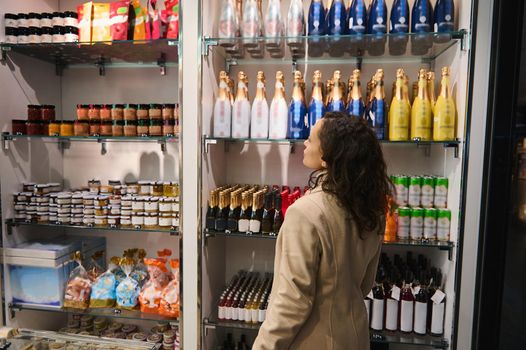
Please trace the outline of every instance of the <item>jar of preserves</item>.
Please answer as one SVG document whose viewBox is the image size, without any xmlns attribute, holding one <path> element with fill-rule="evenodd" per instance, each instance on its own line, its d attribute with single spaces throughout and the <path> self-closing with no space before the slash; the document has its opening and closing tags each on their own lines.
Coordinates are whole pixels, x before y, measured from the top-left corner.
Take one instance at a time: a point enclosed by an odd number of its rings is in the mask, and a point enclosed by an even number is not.
<svg viewBox="0 0 526 350">
<path fill-rule="evenodd" d="M 152 195 L 158 197 L 163 196 L 163 189 L 164 189 L 162 181 L 157 181 L 152 184 Z"/>
<path fill-rule="evenodd" d="M 60 12 L 55 12 L 54 11 L 52 20 L 53 22 L 53 26 L 64 26 L 65 24 L 65 14 Z"/>
<path fill-rule="evenodd" d="M 89 109 L 89 105 L 82 104 L 78 104 L 77 107 L 77 119 L 79 120 L 88 121 L 89 119 L 88 113 Z"/>
<path fill-rule="evenodd" d="M 51 13 L 41 13 L 40 16 L 41 16 L 40 20 L 40 24 L 42 28 L 47 27 L 52 27 L 53 25 L 53 14 Z"/>
<path fill-rule="evenodd" d="M 111 227 L 115 227 L 119 226 L 120 222 L 120 216 L 112 215 L 107 216 L 108 224 Z"/>
<path fill-rule="evenodd" d="M 43 121 L 37 120 L 33 120 L 31 121 L 27 121 L 26 123 L 26 127 L 27 135 L 35 135 L 33 136 L 39 135 L 43 135 Z"/>
<path fill-rule="evenodd" d="M 121 197 L 121 204 L 122 208 L 132 208 L 133 197 L 130 195 L 125 195 Z"/>
<path fill-rule="evenodd" d="M 95 227 L 107 227 L 108 225 L 108 221 L 107 216 L 103 215 L 95 215 L 94 219 L 94 223 Z"/>
<path fill-rule="evenodd" d="M 92 215 L 84 215 L 83 220 L 83 224 L 89 227 L 92 227 L 94 224 L 94 216 Z"/>
<path fill-rule="evenodd" d="M 51 136 L 59 136 L 60 134 L 61 122 L 57 121 L 53 121 L 49 123 L 48 128 L 48 135 Z"/>
<path fill-rule="evenodd" d="M 113 134 L 113 123 L 111 120 L 102 121 L 102 122 L 100 126 L 100 135 L 103 136 L 112 136 Z"/>
<path fill-rule="evenodd" d="M 137 118 L 137 105 L 135 104 L 129 104 L 125 105 L 123 113 L 124 113 L 124 119 L 127 120 L 136 120 Z"/>
<path fill-rule="evenodd" d="M 144 197 L 134 197 L 132 201 L 132 209 L 133 213 L 143 212 L 144 210 L 144 204 L 145 202 Z"/>
<path fill-rule="evenodd" d="M 144 196 L 150 196 L 152 193 L 153 188 L 153 183 L 150 181 L 138 181 L 139 189 L 139 195 Z"/>
<path fill-rule="evenodd" d="M 12 120 L 12 134 L 15 135 L 25 135 L 27 134 L 26 121 L 27 120 Z"/>
<path fill-rule="evenodd" d="M 133 137 L 137 136 L 137 121 L 135 120 L 124 120 L 124 127 L 123 125 L 124 131 L 124 136 L 129 137 Z"/>
<path fill-rule="evenodd" d="M 54 121 L 55 119 L 55 106 L 53 105 L 42 105 L 40 109 L 41 111 L 41 119 L 43 120 L 50 121 Z"/>
<path fill-rule="evenodd" d="M 124 121 L 122 120 L 113 120 L 112 123 L 112 136 L 114 136 L 119 137 L 124 136 Z"/>
<path fill-rule="evenodd" d="M 137 122 L 137 135 L 143 137 L 145 137 L 149 135 L 149 126 L 150 120 L 148 119 L 139 119 Z"/>
<path fill-rule="evenodd" d="M 40 28 L 36 27 L 29 27 L 28 32 L 28 42 L 32 44 L 37 44 L 41 42 L 41 32 Z"/>
<path fill-rule="evenodd" d="M 102 104 L 100 107 L 100 117 L 101 121 L 107 121 L 112 120 L 111 113 L 112 106 L 107 104 Z"/>
<path fill-rule="evenodd" d="M 179 215 L 174 213 L 172 215 L 172 228 L 174 228 L 174 229 L 179 227 Z"/>
<path fill-rule="evenodd" d="M 174 119 L 174 116 L 175 104 L 163 104 L 162 107 L 162 119 L 165 120 Z"/>
<path fill-rule="evenodd" d="M 93 179 L 88 181 L 89 192 L 98 194 L 101 184 L 101 182 L 102 181 Z M 97 198 L 93 198 L 94 201 Z"/>
<path fill-rule="evenodd" d="M 18 42 L 18 37 L 17 39 L 18 33 L 18 29 L 15 27 L 5 27 L 5 43 L 10 44 L 17 44 Z"/>
<path fill-rule="evenodd" d="M 41 106 L 37 105 L 28 105 L 27 108 L 27 116 L 29 121 L 33 121 L 40 120 L 42 119 Z"/>
<path fill-rule="evenodd" d="M 120 217 L 120 223 L 121 227 L 131 227 L 132 225 L 131 216 L 124 216 L 124 215 Z"/>
<path fill-rule="evenodd" d="M 62 121 L 61 125 L 60 126 L 60 136 L 74 136 L 74 121 L 68 121 Z"/>
<path fill-rule="evenodd" d="M 168 137 L 174 136 L 175 134 L 174 128 L 175 122 L 175 120 L 173 119 L 166 119 L 168 120 L 163 120 L 162 132 L 163 136 Z"/>
<path fill-rule="evenodd" d="M 113 104 L 111 108 L 111 119 L 114 120 L 123 120 L 124 118 L 124 105 L 122 104 Z"/>
<path fill-rule="evenodd" d="M 132 217 L 131 216 L 132 226 L 137 229 L 141 229 L 144 224 L 144 213 L 134 213 Z"/>
<path fill-rule="evenodd" d="M 163 121 L 160 119 L 151 119 L 150 122 L 150 124 L 148 132 L 150 136 L 161 136 L 163 135 L 162 131 Z"/>
<path fill-rule="evenodd" d="M 30 27 L 40 28 L 41 26 L 40 20 L 41 18 L 40 14 L 32 12 L 27 14 L 27 26 Z"/>
<path fill-rule="evenodd" d="M 122 196 L 127 194 L 127 187 L 122 185 L 117 185 L 113 186 L 113 194 L 116 195 Z"/>
<path fill-rule="evenodd" d="M 170 213 L 161 213 L 159 216 L 159 227 L 165 229 L 169 229 L 171 226 L 172 228 L 172 214 Z"/>
<path fill-rule="evenodd" d="M 17 30 L 17 43 L 20 44 L 28 44 L 29 42 L 28 32 L 28 28 L 26 27 L 18 27 Z"/>
<path fill-rule="evenodd" d="M 85 121 L 77 120 L 74 124 L 74 135 L 77 136 L 85 136 L 83 137 L 89 136 L 90 128 L 89 122 Z"/>
<path fill-rule="evenodd" d="M 91 120 L 90 118 L 89 127 L 89 136 L 100 136 L 100 120 Z"/>
<path fill-rule="evenodd" d="M 99 197 L 98 195 L 94 202 L 94 205 L 97 206 L 103 207 L 108 205 L 109 203 L 109 196 L 105 195 L 100 195 Z"/>
<path fill-rule="evenodd" d="M 148 113 L 150 119 L 162 119 L 162 105 L 160 104 L 150 104 Z"/>
<path fill-rule="evenodd" d="M 51 27 L 49 26 L 43 26 L 41 29 L 41 43 L 52 43 L 53 40 L 52 39 L 53 32 Z"/>
<path fill-rule="evenodd" d="M 52 31 L 52 39 L 53 43 L 64 43 L 65 41 L 65 28 L 62 26 L 58 26 L 54 25 Z"/>
<path fill-rule="evenodd" d="M 64 13 L 64 25 L 67 26 L 77 27 L 78 25 L 78 16 L 77 12 L 71 11 L 67 11 L 65 12 Z"/>
<path fill-rule="evenodd" d="M 137 119 L 148 119 L 149 117 L 148 111 L 149 109 L 149 105 L 145 104 L 139 104 L 137 107 L 137 113 L 136 111 L 137 117 Z"/>
<path fill-rule="evenodd" d="M 157 213 L 159 210 L 159 198 L 157 197 L 148 197 L 145 199 L 144 206 L 144 211 L 148 213 Z"/>
<path fill-rule="evenodd" d="M 71 26 L 65 26 L 64 29 L 64 38 L 65 42 L 78 42 L 79 40 L 79 31 L 77 27 Z"/>
<path fill-rule="evenodd" d="M 100 120 L 100 105 L 92 104 L 90 106 L 89 104 L 88 116 L 90 120 Z"/>
<path fill-rule="evenodd" d="M 146 216 L 144 216 L 144 224 L 145 228 L 149 229 L 153 229 L 158 227 L 158 214 L 156 213 L 146 213 Z"/>
<path fill-rule="evenodd" d="M 4 23 L 5 27 L 11 27 L 15 28 L 18 27 L 18 17 L 16 14 L 12 13 L 5 13 L 4 16 Z"/>
<path fill-rule="evenodd" d="M 17 27 L 27 27 L 29 26 L 28 21 L 28 14 L 24 13 L 18 13 L 17 16 Z"/>
<path fill-rule="evenodd" d="M 164 213 L 171 213 L 172 211 L 172 204 L 173 200 L 172 198 L 164 197 L 159 200 L 159 212 Z"/>
</svg>

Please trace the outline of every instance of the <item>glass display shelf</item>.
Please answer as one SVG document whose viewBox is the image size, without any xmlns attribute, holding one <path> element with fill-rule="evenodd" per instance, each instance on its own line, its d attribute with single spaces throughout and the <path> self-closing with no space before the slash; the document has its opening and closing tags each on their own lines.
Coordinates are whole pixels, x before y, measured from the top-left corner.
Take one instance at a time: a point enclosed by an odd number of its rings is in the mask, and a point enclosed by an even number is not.
<svg viewBox="0 0 526 350">
<path fill-rule="evenodd" d="M 8 219 L 5 221 L 7 228 L 7 234 L 10 235 L 12 234 L 12 228 L 19 226 L 31 226 L 45 228 L 63 228 L 79 230 L 94 231 L 122 231 L 129 232 L 152 233 L 165 233 L 174 236 L 179 236 L 180 234 L 178 227 L 168 229 L 164 229 L 156 228 L 156 229 L 128 227 L 108 227 L 86 226 L 75 225 L 47 223 L 37 223 L 21 221 L 16 221 L 13 219 Z"/>
<path fill-rule="evenodd" d="M 88 309 L 75 309 L 69 308 L 49 307 L 37 305 L 22 304 L 10 303 L 8 306 L 12 314 L 13 313 L 23 311 L 35 311 L 61 313 L 76 314 L 89 315 L 99 317 L 108 317 L 128 319 L 150 321 L 165 321 L 174 324 L 178 324 L 180 322 L 176 319 L 156 314 L 144 313 L 138 311 L 122 310 L 114 308 Z"/>
<path fill-rule="evenodd" d="M 398 332 L 390 332 L 384 331 L 380 332 L 370 330 L 370 340 L 374 343 L 397 344 L 421 346 L 433 348 L 444 349 L 448 349 L 448 341 L 441 337 L 436 337 L 427 335 L 405 334 Z M 210 318 L 206 318 L 202 321 L 206 336 L 209 330 L 214 329 L 236 329 L 244 331 L 252 331 L 257 332 L 261 326 L 260 322 L 257 324 L 247 323 L 242 321 L 222 320 L 218 320 L 216 315 L 214 313 Z"/>
<path fill-rule="evenodd" d="M 348 60 L 354 58 L 356 63 L 361 62 L 428 62 L 434 60 L 458 43 L 462 43 L 469 34 L 465 29 L 452 32 L 444 33 L 424 33 L 391 34 L 379 35 L 375 34 L 355 35 L 327 36 L 269 37 L 249 38 L 245 37 L 227 38 L 216 38 L 204 37 L 204 55 L 208 54 L 209 50 L 219 50 L 223 57 L 234 60 L 231 64 L 253 65 L 285 63 L 336 64 L 348 64 L 353 62 Z"/>
<path fill-rule="evenodd" d="M 89 142 L 89 141 L 96 142 L 178 142 L 179 138 L 178 135 L 170 136 L 137 136 L 133 137 L 119 136 L 59 136 L 37 135 L 19 135 L 8 133 L 2 133 L 2 140 L 7 141 L 26 140 L 39 139 L 51 141 L 58 141 Z"/>
<path fill-rule="evenodd" d="M 86 64 L 95 65 L 109 65 L 119 63 L 125 63 L 135 65 L 155 64 L 160 66 L 162 65 L 178 63 L 178 51 L 179 41 L 171 39 L 160 39 L 156 40 L 142 40 L 138 41 L 130 40 L 117 41 L 61 43 L 17 44 L 0 43 L 0 47 L 2 54 L 2 60 L 6 60 L 8 54 L 12 52 L 35 58 L 50 63 L 63 67 Z"/>
</svg>

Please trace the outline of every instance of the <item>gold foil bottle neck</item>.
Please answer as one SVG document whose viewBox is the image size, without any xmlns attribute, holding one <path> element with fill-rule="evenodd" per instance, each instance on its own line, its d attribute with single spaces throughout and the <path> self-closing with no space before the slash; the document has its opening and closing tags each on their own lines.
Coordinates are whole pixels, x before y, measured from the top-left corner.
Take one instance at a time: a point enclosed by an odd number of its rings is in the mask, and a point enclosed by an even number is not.
<svg viewBox="0 0 526 350">
<path fill-rule="evenodd" d="M 442 76 L 449 76 L 450 74 L 450 67 L 446 66 L 442 68 L 441 72 Z"/>
</svg>

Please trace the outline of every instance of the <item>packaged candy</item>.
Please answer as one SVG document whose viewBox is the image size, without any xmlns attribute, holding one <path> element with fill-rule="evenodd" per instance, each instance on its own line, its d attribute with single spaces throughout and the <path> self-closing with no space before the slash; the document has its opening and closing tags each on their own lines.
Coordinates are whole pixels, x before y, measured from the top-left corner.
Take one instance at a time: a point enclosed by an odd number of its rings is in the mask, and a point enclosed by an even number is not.
<svg viewBox="0 0 526 350">
<path fill-rule="evenodd" d="M 169 283 L 168 271 L 166 265 L 166 259 L 162 258 L 156 259 L 145 259 L 144 262 L 148 269 L 149 276 L 149 280 L 144 286 L 139 297 L 142 312 L 153 313 L 158 313 L 158 310 L 163 289 Z"/>
<path fill-rule="evenodd" d="M 146 282 L 148 277 L 148 272 L 147 268 L 144 264 L 144 260 L 146 253 L 144 249 L 131 249 L 128 251 L 132 258 L 138 258 L 137 263 L 134 268 L 130 276 L 135 279 L 139 283 L 139 287 L 142 288 Z"/>
<path fill-rule="evenodd" d="M 127 40 L 133 38 L 133 33 L 129 33 L 129 21 L 130 1 L 115 1 L 110 4 L 110 12 L 111 34 L 112 40 Z"/>
<path fill-rule="evenodd" d="M 165 0 L 165 4 L 167 21 L 167 29 L 166 38 L 171 39 L 178 39 L 179 29 L 179 0 Z"/>
<path fill-rule="evenodd" d="M 126 276 L 118 285 L 116 289 L 116 295 L 117 307 L 121 309 L 133 310 L 137 308 L 138 304 L 138 298 L 140 290 L 138 282 L 130 276 L 132 271 L 135 264 L 132 258 L 126 257 L 121 259 L 120 265 Z"/>
<path fill-rule="evenodd" d="M 87 2 L 77 7 L 78 19 L 79 38 L 79 42 L 83 42 L 87 43 L 91 42 L 92 38 L 92 22 L 93 2 Z"/>
<path fill-rule="evenodd" d="M 152 40 L 156 40 L 162 38 L 162 23 L 161 18 L 160 11 L 156 9 L 157 0 L 149 0 L 148 3 L 147 9 L 150 21 L 150 25 L 146 28 L 147 32 L 147 37 Z"/>
<path fill-rule="evenodd" d="M 74 254 L 73 258 L 78 264 L 78 266 L 72 270 L 69 276 L 66 288 L 64 300 L 64 307 L 83 309 L 88 308 L 92 282 L 90 280 L 87 272 L 83 266 L 81 260 L 81 254 L 79 250 Z"/>
<path fill-rule="evenodd" d="M 91 281 L 95 281 L 99 276 L 105 272 L 103 268 L 101 267 L 97 261 L 103 261 L 104 253 L 104 251 L 97 251 L 99 252 L 95 252 L 91 257 L 91 260 L 87 267 L 87 269 L 88 275 Z"/>
<path fill-rule="evenodd" d="M 175 318 L 179 317 L 180 303 L 179 293 L 180 291 L 179 259 L 171 259 L 170 264 L 172 271 L 173 278 L 171 282 L 164 288 L 161 299 L 160 303 L 159 312 L 162 315 Z"/>
<path fill-rule="evenodd" d="M 115 306 L 116 298 L 116 292 L 117 280 L 113 270 L 117 268 L 119 264 L 119 257 L 113 257 L 109 265 L 108 270 L 99 276 L 92 285 L 90 303 L 90 308 L 104 308 L 111 307 Z"/>
<path fill-rule="evenodd" d="M 92 41 L 94 42 L 111 41 L 112 39 L 111 35 L 110 16 L 110 4 L 106 3 L 94 3 L 93 6 L 92 34 Z"/>
<path fill-rule="evenodd" d="M 133 33 L 133 40 L 146 40 L 146 19 L 147 15 L 144 11 L 143 7 L 141 5 L 139 0 L 132 0 L 132 4 L 134 12 L 134 17 L 133 26 L 134 30 Z"/>
</svg>

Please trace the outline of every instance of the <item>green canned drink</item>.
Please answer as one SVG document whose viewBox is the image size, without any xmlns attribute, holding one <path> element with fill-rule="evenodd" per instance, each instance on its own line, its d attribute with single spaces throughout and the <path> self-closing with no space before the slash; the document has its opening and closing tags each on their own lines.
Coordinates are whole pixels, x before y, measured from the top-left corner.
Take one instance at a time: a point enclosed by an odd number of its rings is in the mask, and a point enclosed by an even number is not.
<svg viewBox="0 0 526 350">
<path fill-rule="evenodd" d="M 410 178 L 409 189 L 408 203 L 410 207 L 420 207 L 421 197 L 422 181 L 422 177 L 418 176 L 413 176 Z"/>
<path fill-rule="evenodd" d="M 404 207 L 408 205 L 409 185 L 409 178 L 408 176 L 400 175 L 394 175 L 396 176 L 392 176 L 392 181 L 395 187 L 396 191 L 396 204 L 400 207 Z"/>
<path fill-rule="evenodd" d="M 419 208 L 417 207 L 411 209 L 410 230 L 410 239 L 413 240 L 420 240 L 423 238 L 424 216 L 425 212 L 423 208 Z"/>
<path fill-rule="evenodd" d="M 424 219 L 424 236 L 423 234 L 424 239 L 431 240 L 436 240 L 437 238 L 437 221 L 438 213 L 437 209 L 431 208 L 427 208 L 426 210 L 425 208 Z"/>
<path fill-rule="evenodd" d="M 437 239 L 440 241 L 449 241 L 450 237 L 451 212 L 449 209 L 438 209 L 437 230 Z"/>
<path fill-rule="evenodd" d="M 445 208 L 447 207 L 447 203 L 448 189 L 449 183 L 448 178 L 444 177 L 436 177 L 435 180 L 434 206 L 437 208 Z"/>
<path fill-rule="evenodd" d="M 422 178 L 421 203 L 422 207 L 427 208 L 432 208 L 434 203 L 435 183 L 434 177 L 426 176 Z"/>
<path fill-rule="evenodd" d="M 409 238 L 410 225 L 411 215 L 411 209 L 407 207 L 399 207 L 397 211 L 398 211 L 398 223 L 397 238 L 400 240 L 408 240 Z"/>
</svg>

